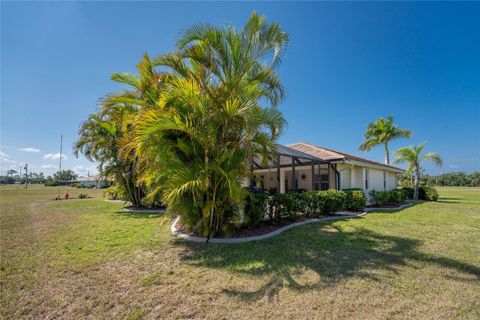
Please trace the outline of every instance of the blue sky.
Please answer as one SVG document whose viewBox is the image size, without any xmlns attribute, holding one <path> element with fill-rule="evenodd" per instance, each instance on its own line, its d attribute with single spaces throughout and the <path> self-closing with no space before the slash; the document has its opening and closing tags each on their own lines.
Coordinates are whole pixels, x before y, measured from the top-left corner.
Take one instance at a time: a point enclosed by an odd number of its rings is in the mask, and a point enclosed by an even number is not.
<svg viewBox="0 0 480 320">
<path fill-rule="evenodd" d="M 82 174 L 95 172 L 95 165 L 83 158 L 76 159 L 71 151 L 81 121 L 96 110 L 97 101 L 104 94 L 118 90 L 122 87 L 109 80 L 113 72 L 132 72 L 145 50 L 152 56 L 172 50 L 177 35 L 184 28 L 195 23 L 205 22 L 218 25 L 226 22 L 241 27 L 253 10 L 280 24 L 290 35 L 290 43 L 280 71 L 287 93 L 287 98 L 280 107 L 289 123 L 280 143 L 303 141 L 383 162 L 382 147 L 367 153 L 358 151 L 367 124 L 379 117 L 392 115 L 400 126 L 414 130 L 414 138 L 393 142 L 391 149 L 427 141 L 426 151 L 437 151 L 443 156 L 444 166 L 440 169 L 425 163 L 428 173 L 480 170 L 480 3 L 349 3 L 343 2 L 297 3 L 229 3 L 83 2 L 1 2 L 1 147 L 2 171 L 26 163 L 37 172 L 52 173 L 58 165 L 59 137 L 63 133 L 65 158 L 63 165 Z"/>
</svg>

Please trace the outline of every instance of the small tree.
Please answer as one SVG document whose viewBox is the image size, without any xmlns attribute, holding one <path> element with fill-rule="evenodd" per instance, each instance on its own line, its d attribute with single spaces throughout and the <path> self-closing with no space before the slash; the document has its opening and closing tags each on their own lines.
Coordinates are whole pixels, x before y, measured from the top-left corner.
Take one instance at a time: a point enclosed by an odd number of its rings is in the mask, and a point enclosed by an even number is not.
<svg viewBox="0 0 480 320">
<path fill-rule="evenodd" d="M 412 136 L 412 132 L 410 130 L 402 129 L 397 126 L 393 123 L 393 118 L 394 117 L 390 116 L 385 119 L 381 117 L 374 122 L 369 124 L 367 130 L 364 135 L 366 140 L 360 145 L 360 151 L 368 151 L 377 146 L 383 144 L 385 149 L 385 164 L 389 165 L 390 159 L 389 154 L 388 143 L 392 140 L 400 138 L 409 138 Z"/>
<path fill-rule="evenodd" d="M 442 167 L 442 160 L 439 154 L 432 152 L 426 154 L 422 154 L 423 149 L 426 143 L 425 142 L 417 146 L 413 146 L 401 148 L 396 151 L 397 157 L 394 163 L 408 163 L 409 165 L 407 172 L 412 172 L 413 176 L 414 192 L 414 199 L 417 200 L 420 181 L 420 173 L 421 171 L 420 162 L 424 160 L 429 160 L 434 162 L 437 166 Z"/>
<path fill-rule="evenodd" d="M 54 175 L 54 179 L 58 181 L 68 182 L 73 181 L 74 181 L 78 178 L 78 174 L 71 170 L 63 170 L 61 171 L 57 171 Z"/>
</svg>

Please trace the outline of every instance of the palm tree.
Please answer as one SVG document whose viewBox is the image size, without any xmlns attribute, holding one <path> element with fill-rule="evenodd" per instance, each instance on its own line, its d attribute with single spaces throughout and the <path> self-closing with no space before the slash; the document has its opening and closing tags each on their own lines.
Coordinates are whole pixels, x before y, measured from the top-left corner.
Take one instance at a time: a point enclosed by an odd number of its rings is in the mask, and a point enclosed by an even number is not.
<svg viewBox="0 0 480 320">
<path fill-rule="evenodd" d="M 429 160 L 434 162 L 437 166 L 442 167 L 442 160 L 439 154 L 432 152 L 426 154 L 422 154 L 423 149 L 426 143 L 425 142 L 417 146 L 413 146 L 401 148 L 395 152 L 397 156 L 395 163 L 401 163 L 405 162 L 409 164 L 407 171 L 413 173 L 414 183 L 414 199 L 417 200 L 420 180 L 420 162 L 424 160 Z"/>
<path fill-rule="evenodd" d="M 121 155 L 122 139 L 128 139 L 130 122 L 131 124 L 137 111 L 133 106 L 118 104 L 107 108 L 104 105 L 104 110 L 99 114 L 91 114 L 87 121 L 83 122 L 79 130 L 79 137 L 74 146 L 74 152 L 77 157 L 79 152 L 83 154 L 88 159 L 92 161 L 99 161 L 98 169 L 103 176 L 114 179 L 116 184 L 121 190 L 126 197 L 134 206 L 139 207 L 142 205 L 141 201 L 144 196 L 144 189 L 138 182 L 138 175 L 136 167 L 136 157 L 132 155 L 125 157 Z"/>
<path fill-rule="evenodd" d="M 81 125 L 79 132 L 80 137 L 74 147 L 75 154 L 82 153 L 90 160 L 99 162 L 99 171 L 106 177 L 114 179 L 116 185 L 128 200 L 136 207 L 142 206 L 142 200 L 145 196 L 145 186 L 141 179 L 143 164 L 139 157 L 127 145 L 132 141 L 135 116 L 142 111 L 156 106 L 164 78 L 168 75 L 154 71 L 149 56 L 145 53 L 142 59 L 137 66 L 138 76 L 130 73 L 115 73 L 111 76 L 113 81 L 129 85 L 129 88 L 118 93 L 108 95 L 100 99 L 101 107 L 98 113 L 90 115 L 88 120 Z"/>
<path fill-rule="evenodd" d="M 400 138 L 409 138 L 412 136 L 412 132 L 410 130 L 402 129 L 397 126 L 393 122 L 393 118 L 394 117 L 390 116 L 385 119 L 381 117 L 374 122 L 369 124 L 367 130 L 364 135 L 366 140 L 361 144 L 360 149 L 362 151 L 368 151 L 377 146 L 383 144 L 385 149 L 385 164 L 389 165 L 390 161 L 388 143 L 392 140 Z"/>
<path fill-rule="evenodd" d="M 151 61 L 155 67 L 167 68 L 170 72 L 164 80 L 159 97 L 154 106 L 141 113 L 135 123 L 135 139 L 128 145 L 148 164 L 144 178 L 145 182 L 162 193 L 162 198 L 172 210 L 179 213 L 183 222 L 208 238 L 224 230 L 235 211 L 235 206 L 242 201 L 244 194 L 241 184 L 242 179 L 249 174 L 250 162 L 259 154 L 269 154 L 274 150 L 276 141 L 286 123 L 282 115 L 276 108 L 285 95 L 276 70 L 279 64 L 282 51 L 289 38 L 276 23 L 266 23 L 265 18 L 253 13 L 242 30 L 238 31 L 231 26 L 220 28 L 204 25 L 197 25 L 187 29 L 179 39 L 176 52 L 160 56 Z"/>
</svg>

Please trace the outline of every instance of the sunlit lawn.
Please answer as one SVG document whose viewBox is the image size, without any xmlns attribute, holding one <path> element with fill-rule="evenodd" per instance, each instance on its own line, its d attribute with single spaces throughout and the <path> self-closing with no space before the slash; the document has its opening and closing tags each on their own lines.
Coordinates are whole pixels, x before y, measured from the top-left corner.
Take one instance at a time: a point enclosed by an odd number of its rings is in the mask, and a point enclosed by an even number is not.
<svg viewBox="0 0 480 320">
<path fill-rule="evenodd" d="M 401 318 L 449 319 L 454 318 L 480 319 L 480 188 L 440 188 L 441 198 L 438 203 L 423 203 L 398 212 L 386 213 L 371 213 L 362 218 L 303 226 L 269 240 L 238 245 L 217 245 L 191 244 L 174 238 L 169 232 L 170 218 L 155 214 L 126 214 L 121 211 L 122 203 L 105 202 L 101 197 L 102 191 L 86 190 L 93 199 L 53 201 L 57 188 L 36 187 L 26 190 L 15 187 L 0 187 L 1 207 L 1 313 L 4 318 L 54 318 L 75 319 L 79 318 L 214 319 L 228 318 L 243 319 L 279 319 L 357 318 L 370 319 Z M 73 197 L 84 191 L 73 189 Z"/>
</svg>

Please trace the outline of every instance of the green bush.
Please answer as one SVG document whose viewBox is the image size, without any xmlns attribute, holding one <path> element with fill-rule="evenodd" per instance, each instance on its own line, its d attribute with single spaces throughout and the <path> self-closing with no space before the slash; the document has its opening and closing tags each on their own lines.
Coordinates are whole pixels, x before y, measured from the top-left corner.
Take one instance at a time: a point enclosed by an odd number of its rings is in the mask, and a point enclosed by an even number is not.
<svg viewBox="0 0 480 320">
<path fill-rule="evenodd" d="M 58 180 L 51 178 L 47 179 L 46 178 L 44 185 L 47 186 L 58 186 L 59 184 Z"/>
<path fill-rule="evenodd" d="M 332 214 L 336 212 L 344 209 L 346 202 L 346 193 L 342 191 L 336 190 L 326 190 L 317 192 L 318 200 L 318 205 L 320 209 L 320 213 L 325 214 Z"/>
<path fill-rule="evenodd" d="M 315 217 L 320 213 L 321 209 L 321 204 L 320 198 L 317 191 L 309 191 L 307 192 L 303 192 L 298 195 L 297 201 L 298 211 L 306 214 L 307 217 Z"/>
<path fill-rule="evenodd" d="M 390 199 L 392 203 L 402 203 L 405 199 L 404 193 L 400 190 L 396 189 L 391 191 Z"/>
<path fill-rule="evenodd" d="M 396 205 L 402 203 L 405 198 L 405 192 L 404 190 L 400 190 L 380 191 L 373 190 L 369 192 L 370 200 L 370 201 L 373 206 L 377 206 Z"/>
<path fill-rule="evenodd" d="M 414 189 L 410 187 L 404 187 L 400 189 L 402 192 L 404 196 L 404 199 L 413 199 L 414 195 Z"/>
<path fill-rule="evenodd" d="M 269 198 L 267 194 L 261 193 L 254 193 L 248 192 L 247 197 L 245 203 L 244 215 L 245 219 L 244 224 L 250 227 L 254 226 L 263 220 L 267 212 Z"/>
<path fill-rule="evenodd" d="M 419 198 L 423 200 L 432 201 L 437 201 L 439 196 L 437 191 L 434 187 L 430 187 L 424 186 L 426 187 L 420 187 L 419 190 Z"/>
<path fill-rule="evenodd" d="M 433 201 L 437 201 L 438 199 L 438 194 L 437 190 L 433 187 L 426 186 L 422 186 L 420 187 L 419 188 L 419 199 L 422 200 Z M 404 195 L 404 199 L 413 199 L 414 193 L 414 188 L 409 187 L 405 187 L 401 189 Z"/>
<path fill-rule="evenodd" d="M 274 223 L 278 223 L 284 220 L 294 220 L 296 215 L 297 205 L 296 206 L 297 194 L 295 193 L 287 193 L 289 194 L 281 193 L 277 193 L 270 199 L 269 204 L 269 213 L 268 211 L 269 219 Z"/>
<path fill-rule="evenodd" d="M 105 190 L 104 195 L 107 199 L 112 200 L 124 200 L 127 198 L 125 193 L 123 189 L 116 184 L 113 185 Z"/>
<path fill-rule="evenodd" d="M 366 205 L 366 198 L 365 194 L 362 189 L 345 189 L 347 190 L 342 190 L 345 192 L 346 196 L 345 205 L 345 209 L 349 211 L 363 211 Z"/>
</svg>

